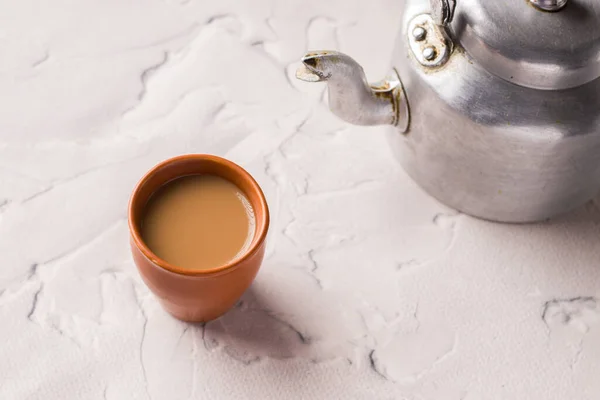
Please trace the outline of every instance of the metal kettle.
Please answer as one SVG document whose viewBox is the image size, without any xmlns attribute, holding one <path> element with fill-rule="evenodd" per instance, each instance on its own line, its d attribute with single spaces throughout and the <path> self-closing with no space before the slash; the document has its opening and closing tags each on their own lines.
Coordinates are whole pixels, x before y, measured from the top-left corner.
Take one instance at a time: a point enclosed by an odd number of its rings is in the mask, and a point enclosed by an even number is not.
<svg viewBox="0 0 600 400">
<path fill-rule="evenodd" d="M 600 5 L 597 0 L 407 0 L 389 77 L 374 84 L 368 84 L 361 66 L 347 55 L 333 51 L 315 51 L 305 54 L 296 75 L 300 79 L 311 82 L 327 81 L 329 106 L 336 115 L 351 123 L 361 125 L 390 125 L 389 138 L 393 151 L 408 174 L 425 190 L 440 201 L 464 213 L 485 219 L 504 222 L 531 222 L 547 219 L 582 205 L 594 197 L 600 190 Z"/>
</svg>

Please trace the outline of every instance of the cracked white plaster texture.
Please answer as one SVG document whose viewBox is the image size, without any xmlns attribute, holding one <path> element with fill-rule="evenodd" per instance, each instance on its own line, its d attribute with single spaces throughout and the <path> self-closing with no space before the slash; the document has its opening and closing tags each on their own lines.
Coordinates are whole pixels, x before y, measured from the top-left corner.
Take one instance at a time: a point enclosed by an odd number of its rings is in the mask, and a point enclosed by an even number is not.
<svg viewBox="0 0 600 400">
<path fill-rule="evenodd" d="M 170 400 L 203 399 L 599 400 L 600 392 L 600 200 L 553 221 L 530 225 L 498 225 L 459 214 L 430 198 L 409 179 L 390 154 L 385 137 L 388 127 L 351 127 L 330 114 L 325 103 L 325 86 L 296 81 L 293 73 L 306 49 L 335 49 L 353 55 L 373 81 L 387 73 L 402 11 L 402 2 L 394 0 L 232 0 L 64 1 L 21 0 L 3 4 L 0 18 L 0 306 L 0 399 Z M 184 324 L 164 312 L 138 276 L 128 249 L 127 204 L 132 188 L 145 171 L 163 159 L 186 153 L 213 153 L 235 161 L 251 172 L 266 192 L 272 215 L 266 258 L 254 283 L 234 309 L 218 320 L 204 324 Z"/>
</svg>

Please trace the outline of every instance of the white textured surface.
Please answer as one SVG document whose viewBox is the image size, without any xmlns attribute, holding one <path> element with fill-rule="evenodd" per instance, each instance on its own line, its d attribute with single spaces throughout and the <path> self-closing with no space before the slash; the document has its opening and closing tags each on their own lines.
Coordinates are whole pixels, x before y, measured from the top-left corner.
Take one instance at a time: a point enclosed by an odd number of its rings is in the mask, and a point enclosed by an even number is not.
<svg viewBox="0 0 600 400">
<path fill-rule="evenodd" d="M 402 7 L 397 0 L 248 0 L 58 1 L 22 0 L 4 3 L 0 16 L 0 368 L 0 399 L 359 399 L 561 399 L 600 399 L 600 210 L 593 204 L 555 222 L 534 226 L 496 225 L 456 214 L 426 196 L 403 173 L 389 155 L 382 129 L 349 127 L 331 116 L 322 101 L 324 87 L 294 81 L 295 62 L 306 48 L 336 48 L 355 56 L 374 80 L 386 72 Z M 246 167 L 264 187 L 273 215 L 267 258 L 255 282 L 238 307 L 219 320 L 203 326 L 186 325 L 166 315 L 139 279 L 129 255 L 125 207 L 133 185 L 148 168 L 164 158 L 188 152 L 208 152 L 228 157 Z"/>
</svg>

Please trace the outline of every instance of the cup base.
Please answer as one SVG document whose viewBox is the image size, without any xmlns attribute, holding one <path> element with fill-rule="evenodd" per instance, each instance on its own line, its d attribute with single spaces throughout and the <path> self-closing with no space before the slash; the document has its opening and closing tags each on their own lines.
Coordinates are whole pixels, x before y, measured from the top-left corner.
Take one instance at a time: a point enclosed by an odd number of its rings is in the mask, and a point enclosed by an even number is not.
<svg viewBox="0 0 600 400">
<path fill-rule="evenodd" d="M 188 306 L 180 306 L 164 300 L 159 300 L 159 302 L 165 311 L 166 311 L 175 318 L 184 322 L 193 323 L 205 323 L 219 318 L 229 311 L 236 304 L 229 305 L 225 308 L 221 307 L 215 310 L 211 310 L 201 309 L 193 310 Z"/>
</svg>

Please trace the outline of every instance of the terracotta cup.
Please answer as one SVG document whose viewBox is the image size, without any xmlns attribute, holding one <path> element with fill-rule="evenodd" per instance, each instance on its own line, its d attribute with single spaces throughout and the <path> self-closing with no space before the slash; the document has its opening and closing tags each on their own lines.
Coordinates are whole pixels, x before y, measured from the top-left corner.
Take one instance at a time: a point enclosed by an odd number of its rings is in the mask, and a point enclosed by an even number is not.
<svg viewBox="0 0 600 400">
<path fill-rule="evenodd" d="M 169 159 L 155 166 L 142 178 L 133 191 L 129 205 L 129 216 L 130 242 L 134 261 L 145 283 L 156 296 L 167 311 L 177 318 L 185 321 L 196 322 L 208 321 L 219 317 L 232 307 L 250 285 L 255 277 L 263 259 L 269 222 L 269 212 L 267 203 L 261 188 L 248 172 L 231 161 L 212 155 L 192 154 Z M 146 245 L 141 237 L 140 226 L 146 204 L 151 195 L 160 187 L 173 179 L 192 174 L 210 174 L 219 176 L 236 184 L 245 194 L 254 210 L 256 221 L 256 226 L 253 239 L 247 251 L 228 263 L 211 269 L 195 271 L 180 268 L 157 257 Z"/>
</svg>

